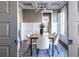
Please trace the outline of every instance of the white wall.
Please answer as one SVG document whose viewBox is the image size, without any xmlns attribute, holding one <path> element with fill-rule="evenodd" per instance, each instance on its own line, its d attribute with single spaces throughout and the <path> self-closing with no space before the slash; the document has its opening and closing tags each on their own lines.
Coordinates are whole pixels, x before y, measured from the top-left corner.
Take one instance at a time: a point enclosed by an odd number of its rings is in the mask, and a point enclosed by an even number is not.
<svg viewBox="0 0 79 59">
<path fill-rule="evenodd" d="M 27 35 L 26 34 L 31 32 L 34 33 L 39 33 L 40 31 L 40 26 L 39 28 L 40 22 L 34 23 L 36 22 L 33 23 L 22 23 L 21 27 L 22 31 L 20 32 L 22 32 L 21 36 L 21 40 L 27 40 Z"/>
<path fill-rule="evenodd" d="M 77 57 L 77 46 L 79 43 L 79 39 L 76 34 L 77 32 L 76 24 L 78 23 L 79 19 L 79 12 L 77 12 L 77 2 L 75 1 L 70 1 L 68 7 L 69 5 L 69 12 L 68 10 L 69 16 L 69 39 L 72 40 L 73 40 L 73 44 L 71 45 L 69 45 L 69 56 L 73 57 Z"/>
</svg>

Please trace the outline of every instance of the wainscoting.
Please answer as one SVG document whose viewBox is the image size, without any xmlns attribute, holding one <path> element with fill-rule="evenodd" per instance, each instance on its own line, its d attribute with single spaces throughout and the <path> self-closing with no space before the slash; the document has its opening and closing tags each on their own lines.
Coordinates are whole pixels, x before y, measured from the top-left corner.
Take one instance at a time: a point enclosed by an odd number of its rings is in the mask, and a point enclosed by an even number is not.
<svg viewBox="0 0 79 59">
<path fill-rule="evenodd" d="M 63 43 L 60 39 L 59 42 L 68 52 L 68 48 L 67 44 Z"/>
<path fill-rule="evenodd" d="M 40 22 L 36 23 L 34 22 L 32 23 L 22 23 L 21 28 L 22 26 L 21 33 L 21 38 L 23 41 L 25 37 L 27 40 L 26 35 L 26 34 L 31 32 L 34 33 L 39 33 L 40 31 L 40 26 L 39 28 Z"/>
</svg>

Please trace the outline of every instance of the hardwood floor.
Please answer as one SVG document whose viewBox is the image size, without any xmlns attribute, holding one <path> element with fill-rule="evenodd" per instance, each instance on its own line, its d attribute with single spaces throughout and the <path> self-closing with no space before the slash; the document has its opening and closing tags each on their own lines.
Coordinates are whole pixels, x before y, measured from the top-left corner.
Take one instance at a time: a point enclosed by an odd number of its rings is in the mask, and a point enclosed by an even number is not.
<svg viewBox="0 0 79 59">
<path fill-rule="evenodd" d="M 60 40 L 59 39 L 59 43 L 68 51 L 68 45 L 64 43 Z"/>
<path fill-rule="evenodd" d="M 67 57 L 67 50 L 59 43 L 57 46 L 59 53 L 59 55 L 56 48 L 54 48 L 54 56 L 51 56 L 52 54 L 52 50 L 51 48 L 49 52 L 51 58 L 52 57 Z M 25 42 L 20 49 L 20 57 L 31 57 L 30 54 L 30 50 L 28 54 L 27 51 L 29 44 L 28 44 Z M 44 51 L 40 50 L 39 55 L 38 53 L 38 57 L 49 57 L 47 53 L 45 52 L 47 51 Z M 36 49 L 34 44 L 33 43 L 32 53 L 33 57 L 36 57 L 37 56 L 36 53 Z M 52 46 L 51 43 L 50 46 Z"/>
</svg>

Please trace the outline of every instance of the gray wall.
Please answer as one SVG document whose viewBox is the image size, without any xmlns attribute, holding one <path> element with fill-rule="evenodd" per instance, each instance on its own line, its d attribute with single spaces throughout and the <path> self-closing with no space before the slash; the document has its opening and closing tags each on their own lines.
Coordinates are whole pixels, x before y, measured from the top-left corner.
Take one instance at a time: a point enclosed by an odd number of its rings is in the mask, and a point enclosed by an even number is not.
<svg viewBox="0 0 79 59">
<path fill-rule="evenodd" d="M 36 12 L 33 10 L 23 10 L 23 22 L 41 22 L 42 18 L 41 19 L 42 15 L 41 17 L 41 12 Z"/>
</svg>

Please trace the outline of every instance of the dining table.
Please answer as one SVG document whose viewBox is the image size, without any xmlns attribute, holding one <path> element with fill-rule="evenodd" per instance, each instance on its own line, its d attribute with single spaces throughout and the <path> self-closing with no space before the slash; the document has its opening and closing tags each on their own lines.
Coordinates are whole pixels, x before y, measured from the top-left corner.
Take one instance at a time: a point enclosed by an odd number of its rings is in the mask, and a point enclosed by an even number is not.
<svg viewBox="0 0 79 59">
<path fill-rule="evenodd" d="M 32 40 L 36 40 L 42 35 L 38 33 L 33 33 L 30 37 L 30 46 L 31 48 L 30 53 L 32 57 Z M 52 40 L 52 57 L 54 54 L 54 36 L 51 34 L 49 34 L 48 37 L 50 40 L 51 42 Z"/>
</svg>

